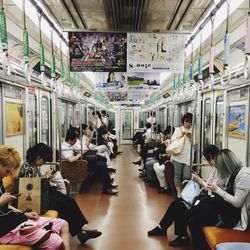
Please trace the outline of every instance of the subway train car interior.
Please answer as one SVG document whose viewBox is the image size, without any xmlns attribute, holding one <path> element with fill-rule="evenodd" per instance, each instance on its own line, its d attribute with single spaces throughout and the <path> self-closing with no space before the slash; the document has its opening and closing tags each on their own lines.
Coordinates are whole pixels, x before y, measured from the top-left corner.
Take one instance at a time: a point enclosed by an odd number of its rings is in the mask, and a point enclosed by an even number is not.
<svg viewBox="0 0 250 250">
<path fill-rule="evenodd" d="M 58 250 L 171 250 L 250 250 L 250 128 L 248 124 L 250 112 L 250 0 L 53 0 L 0 0 L 0 250 L 30 250 L 35 249 Z"/>
</svg>

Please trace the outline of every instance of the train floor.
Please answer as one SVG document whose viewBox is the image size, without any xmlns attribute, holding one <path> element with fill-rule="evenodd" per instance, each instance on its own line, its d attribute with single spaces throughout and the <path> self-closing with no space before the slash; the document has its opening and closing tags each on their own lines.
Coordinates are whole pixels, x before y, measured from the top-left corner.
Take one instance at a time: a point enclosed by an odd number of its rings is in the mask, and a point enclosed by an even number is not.
<svg viewBox="0 0 250 250">
<path fill-rule="evenodd" d="M 138 178 L 138 167 L 131 163 L 139 157 L 136 151 L 131 145 L 121 145 L 119 149 L 124 152 L 111 161 L 113 166 L 116 170 L 116 174 L 113 175 L 118 186 L 119 195 L 115 196 L 101 195 L 101 187 L 99 183 L 92 184 L 88 192 L 81 192 L 76 198 L 78 204 L 89 222 L 88 227 L 102 231 L 102 235 L 99 238 L 88 240 L 85 245 L 80 245 L 76 237 L 71 238 L 71 250 L 151 250 L 155 249 L 160 250 L 173 249 L 178 250 L 185 249 L 190 250 L 193 248 L 184 248 L 170 247 L 168 241 L 175 238 L 173 225 L 168 229 L 168 237 L 159 236 L 157 237 L 148 237 L 146 232 L 157 225 L 164 214 L 168 205 L 173 199 L 170 195 L 162 194 L 158 194 L 156 188 L 152 188 Z"/>
</svg>

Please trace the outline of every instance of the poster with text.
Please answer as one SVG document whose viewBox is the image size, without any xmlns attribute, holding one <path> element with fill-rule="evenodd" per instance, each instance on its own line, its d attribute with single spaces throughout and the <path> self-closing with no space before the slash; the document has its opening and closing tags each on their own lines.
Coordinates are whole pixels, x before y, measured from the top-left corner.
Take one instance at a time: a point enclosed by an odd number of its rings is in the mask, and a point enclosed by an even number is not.
<svg viewBox="0 0 250 250">
<path fill-rule="evenodd" d="M 121 91 L 127 88 L 126 73 L 116 72 L 111 71 L 109 72 L 97 72 L 95 73 L 96 85 L 96 89 L 101 90 L 119 90 Z"/>
<path fill-rule="evenodd" d="M 24 120 L 23 115 L 23 104 L 6 102 L 6 135 L 9 136 L 23 134 L 24 132 L 23 124 Z"/>
<path fill-rule="evenodd" d="M 150 92 L 145 90 L 128 90 L 128 100 L 131 101 L 135 101 L 148 100 L 150 96 Z"/>
<path fill-rule="evenodd" d="M 184 71 L 185 41 L 185 34 L 174 34 L 152 33 L 127 33 L 127 72 L 135 72 L 160 71 L 176 73 L 181 73 Z"/>
<path fill-rule="evenodd" d="M 105 71 L 126 72 L 126 57 L 127 55 L 126 51 L 127 47 L 127 33 L 119 33 L 97 32 L 69 32 L 69 42 L 70 64 L 70 71 Z"/>
<path fill-rule="evenodd" d="M 245 105 L 240 105 L 236 106 L 230 106 L 229 109 L 229 120 L 228 131 L 228 135 L 231 136 L 244 139 L 245 137 Z"/>
</svg>

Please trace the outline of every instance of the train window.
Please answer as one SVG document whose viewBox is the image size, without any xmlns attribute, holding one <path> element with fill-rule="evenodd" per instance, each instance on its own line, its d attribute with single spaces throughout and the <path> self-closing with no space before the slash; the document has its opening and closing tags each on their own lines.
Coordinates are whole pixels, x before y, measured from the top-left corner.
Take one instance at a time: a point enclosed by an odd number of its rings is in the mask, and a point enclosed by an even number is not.
<svg viewBox="0 0 250 250">
<path fill-rule="evenodd" d="M 223 96 L 218 96 L 216 100 L 216 109 L 215 126 L 215 145 L 220 149 L 222 149 L 223 137 Z"/>
<path fill-rule="evenodd" d="M 37 142 L 37 105 L 37 99 L 35 95 L 33 94 L 29 94 L 28 97 L 29 101 L 28 102 L 28 122 L 29 140 L 29 147 L 30 147 L 34 146 Z"/>
<path fill-rule="evenodd" d="M 68 128 L 69 126 L 70 125 L 74 125 L 74 110 L 73 112 L 74 109 L 73 104 L 69 104 L 68 107 L 68 119 L 69 123 L 68 121 Z"/>
<path fill-rule="evenodd" d="M 43 96 L 41 99 L 41 142 L 45 143 L 46 145 L 50 145 L 49 127 L 50 122 L 49 119 L 50 116 L 49 111 L 49 99 L 47 97 Z"/>
<path fill-rule="evenodd" d="M 211 144 L 212 143 L 211 132 L 211 100 L 210 98 L 206 98 L 204 104 L 204 108 L 203 125 L 203 148 L 207 145 Z"/>
<path fill-rule="evenodd" d="M 143 128 L 144 126 L 143 112 L 142 114 L 140 111 L 139 116 L 139 128 Z"/>
<path fill-rule="evenodd" d="M 133 111 L 129 110 L 122 110 L 121 114 L 122 118 L 122 139 L 125 140 L 131 140 L 133 137 L 132 133 L 133 129 L 132 125 L 133 121 Z"/>
<path fill-rule="evenodd" d="M 62 101 L 61 101 L 59 106 L 60 112 L 59 111 L 60 120 L 59 118 L 61 125 L 61 140 L 63 141 L 66 135 L 67 128 L 67 124 L 66 109 L 66 103 Z"/>
</svg>

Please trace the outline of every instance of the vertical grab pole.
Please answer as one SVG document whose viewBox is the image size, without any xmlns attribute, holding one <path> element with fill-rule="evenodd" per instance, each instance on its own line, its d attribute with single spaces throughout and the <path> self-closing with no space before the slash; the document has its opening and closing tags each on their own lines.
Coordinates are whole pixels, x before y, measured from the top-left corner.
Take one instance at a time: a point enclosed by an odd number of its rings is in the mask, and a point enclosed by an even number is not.
<svg viewBox="0 0 250 250">
<path fill-rule="evenodd" d="M 247 21 L 246 33 L 245 48 L 245 55 L 244 72 L 244 77 L 245 79 L 249 79 L 250 63 L 250 57 L 249 59 L 250 51 L 250 0 L 249 1 L 249 7 Z"/>
<path fill-rule="evenodd" d="M 193 167 L 193 153 L 194 149 L 193 151 L 194 141 L 194 128 L 196 125 L 196 117 L 195 113 L 196 114 L 195 110 L 197 106 L 197 99 L 198 91 L 196 88 L 195 92 L 195 96 L 193 108 L 193 112 L 192 115 L 193 113 L 192 124 L 192 132 L 191 143 L 190 158 L 190 167 L 191 171 Z"/>
</svg>

